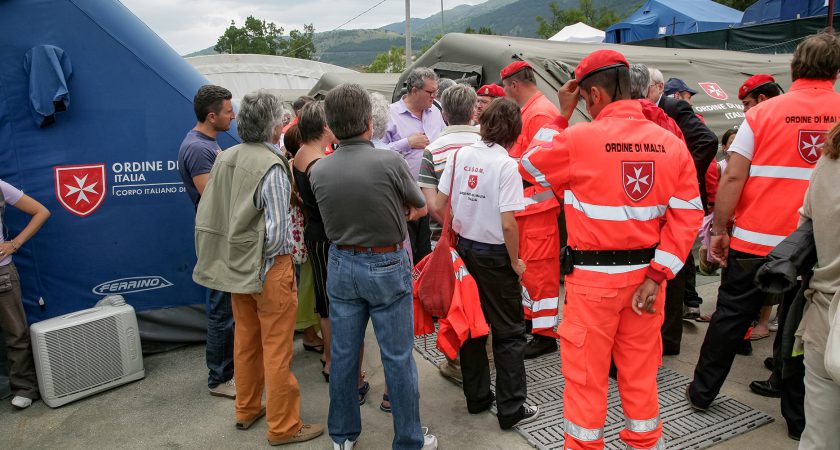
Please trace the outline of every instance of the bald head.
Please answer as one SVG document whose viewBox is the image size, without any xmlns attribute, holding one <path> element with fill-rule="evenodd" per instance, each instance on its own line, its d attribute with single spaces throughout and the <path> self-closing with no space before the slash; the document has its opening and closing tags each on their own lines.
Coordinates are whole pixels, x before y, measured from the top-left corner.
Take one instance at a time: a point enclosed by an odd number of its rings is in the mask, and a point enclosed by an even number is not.
<svg viewBox="0 0 840 450">
<path fill-rule="evenodd" d="M 657 103 L 662 95 L 664 91 L 664 79 L 663 75 L 661 71 L 655 68 L 649 68 L 650 78 L 650 87 L 647 94 L 647 98 L 652 102 Z"/>
</svg>

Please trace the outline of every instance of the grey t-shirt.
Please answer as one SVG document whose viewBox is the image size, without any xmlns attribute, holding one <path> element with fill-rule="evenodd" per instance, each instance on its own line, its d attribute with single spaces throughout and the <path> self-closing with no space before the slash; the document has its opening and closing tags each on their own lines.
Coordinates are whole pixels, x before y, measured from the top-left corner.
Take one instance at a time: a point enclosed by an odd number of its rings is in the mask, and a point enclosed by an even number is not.
<svg viewBox="0 0 840 450">
<path fill-rule="evenodd" d="M 218 154 L 221 150 L 215 139 L 195 130 L 190 130 L 182 142 L 179 149 L 178 162 L 179 171 L 188 195 L 196 208 L 200 199 L 200 195 L 192 179 L 196 176 L 209 173 Z"/>
<path fill-rule="evenodd" d="M 419 208 L 425 206 L 425 200 L 403 157 L 394 151 L 374 148 L 371 142 L 360 138 L 344 139 L 335 152 L 312 166 L 309 176 L 323 220 L 327 237 L 335 244 L 369 247 L 386 246 L 403 242 L 406 232 L 406 204 Z"/>
</svg>

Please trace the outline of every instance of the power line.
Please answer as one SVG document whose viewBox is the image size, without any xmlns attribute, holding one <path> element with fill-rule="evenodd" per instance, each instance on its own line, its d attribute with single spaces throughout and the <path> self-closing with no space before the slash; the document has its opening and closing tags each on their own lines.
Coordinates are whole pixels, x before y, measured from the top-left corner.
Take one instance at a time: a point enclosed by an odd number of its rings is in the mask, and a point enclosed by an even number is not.
<svg viewBox="0 0 840 450">
<path fill-rule="evenodd" d="M 388 0 L 382 0 L 369 8 L 348 20 L 336 27 L 331 30 L 327 31 L 328 32 L 336 31 L 340 29 L 344 26 L 355 20 L 360 17 L 366 14 L 387 1 Z M 303 47 L 309 43 L 305 43 L 291 49 L 288 49 L 280 54 L 279 56 L 283 56 L 288 53 L 293 52 Z"/>
</svg>

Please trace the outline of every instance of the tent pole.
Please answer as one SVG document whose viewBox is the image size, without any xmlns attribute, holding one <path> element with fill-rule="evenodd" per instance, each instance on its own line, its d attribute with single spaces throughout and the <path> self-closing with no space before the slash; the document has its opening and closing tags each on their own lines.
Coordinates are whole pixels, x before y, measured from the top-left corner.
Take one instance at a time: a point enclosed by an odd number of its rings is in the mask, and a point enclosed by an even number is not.
<svg viewBox="0 0 840 450">
<path fill-rule="evenodd" d="M 833 24 L 834 20 L 834 0 L 828 0 L 828 13 L 827 18 L 828 22 L 827 27 L 829 31 L 829 32 L 833 33 L 834 32 L 834 28 Z"/>
<path fill-rule="evenodd" d="M 405 0 L 406 21 L 405 26 L 406 30 L 405 33 L 406 41 L 405 46 L 405 50 L 406 68 L 412 64 L 411 38 L 410 19 L 410 0 Z"/>
</svg>

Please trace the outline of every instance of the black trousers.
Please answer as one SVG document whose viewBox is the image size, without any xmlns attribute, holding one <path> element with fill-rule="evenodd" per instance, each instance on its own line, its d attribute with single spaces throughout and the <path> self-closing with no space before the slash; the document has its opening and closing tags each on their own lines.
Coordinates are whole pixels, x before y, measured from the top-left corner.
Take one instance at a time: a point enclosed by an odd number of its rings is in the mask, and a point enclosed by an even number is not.
<svg viewBox="0 0 840 450">
<path fill-rule="evenodd" d="M 412 249 L 413 263 L 415 265 L 422 259 L 432 251 L 431 244 L 430 215 L 427 215 L 417 220 L 407 222 L 407 228 Z"/>
<path fill-rule="evenodd" d="M 522 418 L 524 413 L 523 405 L 527 395 L 524 360 L 525 336 L 524 314 L 521 302 L 521 287 L 518 277 L 511 266 L 507 252 L 504 248 L 489 249 L 480 244 L 460 239 L 457 248 L 468 270 L 475 280 L 478 287 L 482 310 L 493 334 L 492 344 L 496 374 L 496 400 L 498 412 L 497 417 L 501 428 L 510 428 Z M 474 413 L 486 410 L 492 402 L 489 363 L 485 347 L 487 336 L 468 339 L 460 349 L 463 388 L 469 412 Z"/>
<path fill-rule="evenodd" d="M 666 289 L 664 320 L 661 329 L 663 354 L 678 354 L 680 350 L 683 327 L 682 321 L 684 300 L 686 292 L 686 282 L 687 272 L 685 266 L 681 271 L 676 274 L 675 278 L 667 282 Z"/>
<path fill-rule="evenodd" d="M 696 280 L 697 272 L 693 253 L 689 252 L 688 256 L 686 259 L 682 272 L 685 272 L 685 292 L 683 302 L 686 307 L 695 307 L 699 308 L 702 303 L 702 299 L 699 295 L 696 288 Z"/>
<path fill-rule="evenodd" d="M 795 357 L 789 357 L 785 359 L 781 352 L 783 332 L 790 307 L 799 292 L 795 289 L 787 292 L 778 307 L 778 330 L 775 336 L 773 346 L 774 369 L 771 377 L 775 379 L 781 391 L 781 412 L 787 423 L 789 434 L 800 437 L 805 428 L 804 402 L 805 391 L 804 382 L 804 359 L 802 355 Z M 783 376 L 782 368 L 786 364 L 785 376 Z"/>
<path fill-rule="evenodd" d="M 730 250 L 727 265 L 722 274 L 722 281 L 718 292 L 717 309 L 713 315 L 702 345 L 690 392 L 692 401 L 699 406 L 708 407 L 718 394 L 732 366 L 737 349 L 741 348 L 746 333 L 765 301 L 766 294 L 759 290 L 753 281 L 756 271 L 767 260 L 763 257 L 736 251 Z"/>
</svg>

